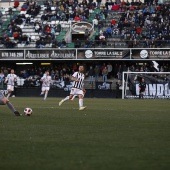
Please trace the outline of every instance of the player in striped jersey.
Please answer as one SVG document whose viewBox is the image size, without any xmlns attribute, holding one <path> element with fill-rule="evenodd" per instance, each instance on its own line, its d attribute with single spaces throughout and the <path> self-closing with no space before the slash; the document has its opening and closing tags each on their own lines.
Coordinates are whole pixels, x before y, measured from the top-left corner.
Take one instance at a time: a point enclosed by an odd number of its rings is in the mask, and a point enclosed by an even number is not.
<svg viewBox="0 0 170 170">
<path fill-rule="evenodd" d="M 8 99 L 4 96 L 2 92 L 0 90 L 0 105 L 7 105 L 10 110 L 17 116 L 20 116 L 20 113 L 17 111 L 15 109 Z"/>
<path fill-rule="evenodd" d="M 85 106 L 83 106 L 83 101 L 84 91 L 83 93 L 84 89 L 84 81 L 85 75 L 83 74 L 84 70 L 84 66 L 79 66 L 79 71 L 74 73 L 71 77 L 71 79 L 73 82 L 72 87 L 70 93 L 71 94 L 64 99 L 59 102 L 59 106 L 61 106 L 63 102 L 64 102 L 70 99 L 71 100 L 74 95 L 78 95 L 79 99 L 79 110 L 83 110 L 87 107 Z"/>
<path fill-rule="evenodd" d="M 49 76 L 49 71 L 46 71 L 46 72 L 43 76 L 40 81 L 42 81 L 42 91 L 40 95 L 44 95 L 44 99 L 45 101 L 48 95 L 48 91 L 50 90 L 50 85 L 52 82 L 51 76 Z"/>
<path fill-rule="evenodd" d="M 14 69 L 11 69 L 11 73 L 7 75 L 6 80 L 5 78 L 5 83 L 7 83 L 7 89 L 8 91 L 7 98 L 10 97 L 11 94 L 14 90 L 14 86 L 16 81 L 17 83 L 17 77 L 15 73 L 14 75 Z"/>
</svg>

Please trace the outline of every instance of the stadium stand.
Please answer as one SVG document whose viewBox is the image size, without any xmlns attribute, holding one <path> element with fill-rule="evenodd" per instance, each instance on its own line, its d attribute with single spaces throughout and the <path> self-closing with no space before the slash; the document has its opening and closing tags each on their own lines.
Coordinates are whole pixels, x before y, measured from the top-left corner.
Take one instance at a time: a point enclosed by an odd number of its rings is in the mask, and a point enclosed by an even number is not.
<svg viewBox="0 0 170 170">
<path fill-rule="evenodd" d="M 170 28 L 169 23 L 170 18 L 169 3 L 159 4 L 155 1 L 151 4 L 142 3 L 139 1 L 133 1 L 129 3 L 123 0 L 114 2 L 107 1 L 98 8 L 95 2 L 90 4 L 85 0 L 83 2 L 73 1 L 36 1 L 28 0 L 25 2 L 20 2 L 19 7 L 14 7 L 14 1 L 11 6 L 0 7 L 0 48 L 26 48 L 79 48 L 136 48 L 140 47 L 155 48 L 169 48 L 170 44 Z M 21 70 L 17 70 L 17 75 L 19 76 L 18 85 L 26 87 L 36 87 L 40 85 L 39 80 L 45 70 L 50 70 L 53 80 L 56 81 L 56 86 L 60 86 L 60 84 L 63 80 L 68 82 L 67 88 L 70 84 L 68 78 L 76 69 L 71 61 L 70 65 L 65 66 L 65 64 L 61 65 L 47 67 L 33 66 Z M 152 64 L 146 64 L 140 65 L 137 63 L 133 63 L 117 62 L 111 61 L 112 68 L 112 72 L 107 75 L 107 82 L 112 83 L 111 89 L 116 89 L 116 84 L 118 81 L 121 85 L 122 75 L 122 71 L 146 71 L 148 72 L 155 71 Z M 110 61 L 106 62 L 101 61 L 92 63 L 85 62 L 82 64 L 86 65 L 86 72 L 85 89 L 95 89 L 95 85 L 98 81 L 103 83 L 103 76 L 102 72 L 104 67 L 108 65 Z M 71 38 L 71 28 L 74 23 L 80 23 L 87 22 L 94 25 L 94 29 L 82 38 L 82 37 Z M 0 62 L 0 87 L 3 86 L 4 77 L 6 76 L 10 68 L 5 67 Z M 170 65 L 163 61 L 160 66 L 160 72 L 166 72 L 170 71 Z M 91 78 L 90 67 L 92 67 L 94 72 L 98 66 L 99 71 L 97 80 L 95 79 L 96 75 L 93 75 L 93 83 L 91 83 Z"/>
<path fill-rule="evenodd" d="M 73 22 L 81 22 L 75 20 L 80 20 L 82 21 L 94 23 L 94 30 L 90 32 L 88 39 L 80 39 L 81 43 L 80 48 L 89 47 L 126 48 L 148 47 L 152 48 L 161 47 L 169 47 L 170 43 L 169 10 L 169 4 L 167 3 L 160 4 L 156 1 L 152 1 L 148 4 L 140 1 L 125 2 L 124 0 L 114 2 L 106 1 L 106 3 L 101 5 L 98 9 L 95 2 L 89 3 L 85 0 L 83 2 L 73 1 L 31 1 L 31 0 L 21 4 L 16 8 L 13 6 L 2 8 L 0 9 L 1 13 L 0 14 L 1 18 L 0 23 L 1 27 L 0 31 L 1 35 L 1 47 L 14 48 L 12 47 L 21 48 L 19 47 L 30 48 L 71 48 L 75 47 L 76 39 L 70 39 L 72 21 Z M 65 40 L 66 44 L 64 46 L 61 42 Z"/>
</svg>

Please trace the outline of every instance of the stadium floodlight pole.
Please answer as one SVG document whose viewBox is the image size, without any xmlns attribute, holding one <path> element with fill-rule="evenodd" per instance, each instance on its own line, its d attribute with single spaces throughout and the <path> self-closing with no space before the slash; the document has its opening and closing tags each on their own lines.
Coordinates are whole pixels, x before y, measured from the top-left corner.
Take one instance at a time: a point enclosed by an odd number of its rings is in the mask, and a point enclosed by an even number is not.
<svg viewBox="0 0 170 170">
<path fill-rule="evenodd" d="M 125 74 L 128 74 L 126 75 L 131 74 L 143 74 L 141 75 L 148 74 L 169 74 L 170 76 L 170 72 L 132 72 L 128 71 L 130 72 L 123 72 L 122 75 L 123 73 L 122 80 L 122 99 L 124 99 L 125 95 L 125 80 L 124 77 L 125 79 Z"/>
</svg>

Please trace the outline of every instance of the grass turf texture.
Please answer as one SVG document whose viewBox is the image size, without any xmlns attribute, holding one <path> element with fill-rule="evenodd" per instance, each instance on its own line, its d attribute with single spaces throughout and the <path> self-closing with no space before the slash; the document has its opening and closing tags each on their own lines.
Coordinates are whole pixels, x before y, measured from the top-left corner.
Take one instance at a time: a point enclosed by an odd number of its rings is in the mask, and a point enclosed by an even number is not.
<svg viewBox="0 0 170 170">
<path fill-rule="evenodd" d="M 25 107 L 31 107 L 33 110 L 33 115 L 30 117 L 24 116 L 16 117 L 10 112 L 6 106 L 0 106 L 0 170 L 28 170 L 32 169 L 51 170 L 135 170 L 169 170 L 170 166 L 170 107 L 169 100 L 126 100 L 104 99 L 85 99 L 84 103 L 89 107 L 83 111 L 78 111 L 78 98 L 73 102 L 69 101 L 64 103 L 61 107 L 57 106 L 60 99 L 52 98 L 48 98 L 45 103 L 42 98 L 11 98 L 11 101 L 21 113 Z"/>
</svg>

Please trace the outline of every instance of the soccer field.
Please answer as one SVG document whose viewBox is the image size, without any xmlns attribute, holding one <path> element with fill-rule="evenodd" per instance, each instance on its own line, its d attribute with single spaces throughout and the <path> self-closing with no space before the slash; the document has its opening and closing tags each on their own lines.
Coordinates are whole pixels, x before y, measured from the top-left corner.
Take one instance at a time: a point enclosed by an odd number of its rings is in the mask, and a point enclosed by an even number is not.
<svg viewBox="0 0 170 170">
<path fill-rule="evenodd" d="M 170 166 L 170 104 L 169 100 L 129 100 L 107 99 L 85 99 L 83 104 L 87 106 L 87 109 L 83 111 L 78 111 L 78 98 L 73 102 L 69 101 L 64 103 L 60 108 L 57 103 L 62 99 L 54 98 L 48 98 L 45 103 L 42 98 L 9 98 L 14 106 L 22 113 L 24 108 L 29 107 L 33 109 L 33 115 L 29 117 L 27 116 L 15 117 L 6 106 L 0 106 L 0 170 L 28 170 L 32 169 L 39 170 L 124 170 L 169 170 Z"/>
</svg>

